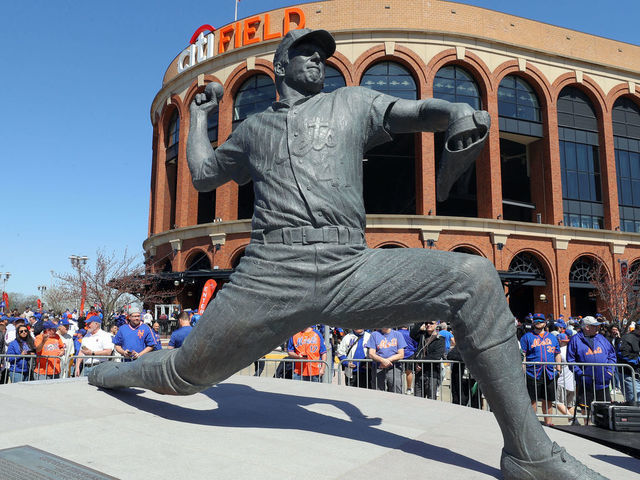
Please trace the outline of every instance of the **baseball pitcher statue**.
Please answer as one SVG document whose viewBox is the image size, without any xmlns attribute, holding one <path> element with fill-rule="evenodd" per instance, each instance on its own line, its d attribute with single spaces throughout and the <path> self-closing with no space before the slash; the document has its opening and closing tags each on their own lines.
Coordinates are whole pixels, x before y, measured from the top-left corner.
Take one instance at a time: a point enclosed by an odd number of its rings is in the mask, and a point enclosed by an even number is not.
<svg viewBox="0 0 640 480">
<path fill-rule="evenodd" d="M 468 105 L 435 99 L 413 100 L 398 99 L 363 87 L 346 87 L 322 94 L 326 59 L 335 52 L 335 40 L 327 31 L 302 29 L 288 32 L 278 47 L 273 61 L 279 99 L 261 113 L 248 117 L 215 152 L 207 137 L 207 114 L 218 106 L 223 87 L 212 82 L 191 103 L 187 158 L 195 189 L 208 192 L 231 180 L 241 185 L 253 180 L 255 202 L 250 245 L 230 280 L 218 294 L 180 349 L 156 351 L 128 363 L 106 362 L 95 368 L 89 376 L 90 384 L 106 388 L 141 387 L 165 394 L 184 395 L 196 393 L 229 377 L 308 325 L 320 323 L 351 328 L 375 328 L 410 324 L 431 316 L 452 324 L 460 352 L 487 399 L 505 437 L 501 463 L 504 479 L 603 479 L 549 440 L 533 411 L 525 388 L 514 324 L 496 269 L 487 259 L 477 256 L 421 249 L 369 249 L 365 242 L 362 160 L 368 149 L 391 140 L 394 134 L 417 132 L 447 132 L 442 165 L 437 178 L 439 200 L 446 198 L 453 183 L 475 161 L 489 132 L 490 120 L 488 113 L 474 110 Z"/>
</svg>

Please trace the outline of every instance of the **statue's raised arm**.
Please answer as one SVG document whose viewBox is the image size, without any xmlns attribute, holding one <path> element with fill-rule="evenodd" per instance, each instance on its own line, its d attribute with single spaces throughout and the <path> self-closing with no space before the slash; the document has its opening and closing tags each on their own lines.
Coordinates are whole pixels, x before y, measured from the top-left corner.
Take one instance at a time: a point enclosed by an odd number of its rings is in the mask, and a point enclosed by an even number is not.
<svg viewBox="0 0 640 480">
<path fill-rule="evenodd" d="M 485 111 L 475 110 L 466 103 L 452 103 L 444 100 L 434 99 L 416 101 L 406 100 L 399 100 L 393 104 L 387 118 L 388 127 L 392 133 L 404 133 L 426 131 L 438 132 L 446 130 L 445 143 L 439 169 L 437 173 L 437 201 L 443 201 L 447 199 L 451 188 L 455 182 L 475 161 L 481 152 L 488 134 L 491 122 L 489 114 Z"/>
<path fill-rule="evenodd" d="M 223 86 L 216 82 L 212 82 L 207 85 L 204 92 L 196 95 L 190 106 L 190 125 L 187 143 L 187 161 L 191 174 L 194 187 L 200 191 L 210 191 L 230 179 L 224 177 L 216 159 L 216 154 L 209 140 L 207 120 L 209 114 L 213 111 L 218 109 L 218 104 L 223 95 Z"/>
</svg>

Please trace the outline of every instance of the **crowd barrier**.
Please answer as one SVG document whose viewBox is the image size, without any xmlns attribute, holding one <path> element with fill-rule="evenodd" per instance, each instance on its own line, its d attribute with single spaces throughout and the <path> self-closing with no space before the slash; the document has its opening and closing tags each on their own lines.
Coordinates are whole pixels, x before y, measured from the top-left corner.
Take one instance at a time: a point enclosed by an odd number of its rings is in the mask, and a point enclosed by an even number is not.
<svg viewBox="0 0 640 480">
<path fill-rule="evenodd" d="M 68 378 L 88 373 L 90 366 L 105 361 L 122 361 L 123 357 L 119 355 L 101 356 L 70 356 L 26 355 L 0 354 L 0 383 L 4 384 L 50 379 Z"/>
<path fill-rule="evenodd" d="M 437 400 L 485 410 L 490 409 L 477 383 L 463 362 L 450 360 L 404 360 L 384 369 L 380 368 L 370 359 L 360 359 L 353 362 L 354 368 L 343 368 L 339 362 L 288 358 L 282 354 L 282 358 L 261 358 L 239 373 L 248 375 L 330 383 L 357 388 L 384 390 Z M 550 406 L 545 414 L 538 408 L 536 413 L 539 417 L 564 418 L 569 420 L 584 419 L 588 417 L 590 400 L 608 400 L 638 404 L 640 381 L 630 365 L 622 364 L 552 362 L 526 362 L 522 364 L 523 377 L 536 397 L 531 401 L 539 407 Z M 12 383 L 45 379 L 65 378 L 86 374 L 95 364 L 105 361 L 123 361 L 123 356 L 49 356 L 0 354 L 0 383 Z M 547 368 L 564 372 L 564 376 L 558 381 L 558 373 L 552 382 L 533 377 L 533 373 Z M 575 376 L 574 371 L 587 372 L 594 382 L 589 382 L 584 374 Z M 573 374 L 574 382 L 566 380 L 568 376 Z"/>
<path fill-rule="evenodd" d="M 479 409 L 490 410 L 479 386 L 463 362 L 451 360 L 405 360 L 394 364 L 392 368 L 378 369 L 372 359 L 362 359 L 354 362 L 355 368 L 342 368 L 340 364 L 327 365 L 325 375 L 320 381 L 359 388 L 379 389 L 447 402 Z M 597 389 L 598 382 L 588 383 L 584 376 L 578 376 L 572 389 L 569 381 L 563 381 L 558 385 L 558 374 L 552 383 L 542 382 L 538 391 L 538 379 L 531 380 L 535 394 L 536 414 L 540 417 L 563 417 L 569 422 L 580 419 L 585 420 L 589 413 L 588 408 L 574 410 L 576 388 L 583 390 L 585 399 L 601 400 L 603 394 L 602 390 L 607 390 L 611 401 L 624 402 L 628 399 L 638 399 L 638 382 L 625 382 L 624 379 L 634 379 L 634 372 L 631 366 L 624 364 L 583 363 L 553 362 L 523 362 L 523 379 L 527 379 L 527 369 L 538 369 L 549 366 L 555 370 L 567 367 L 572 374 L 576 367 L 583 371 L 592 371 L 596 378 L 602 374 L 601 384 L 607 387 L 603 389 Z M 293 379 L 291 371 L 300 360 L 284 358 L 263 358 L 239 373 L 257 376 Z M 541 410 L 542 403 L 551 401 L 551 412 L 545 415 Z M 565 391 L 561 392 L 557 386 L 563 387 Z M 556 399 L 562 393 L 565 397 Z"/>
</svg>

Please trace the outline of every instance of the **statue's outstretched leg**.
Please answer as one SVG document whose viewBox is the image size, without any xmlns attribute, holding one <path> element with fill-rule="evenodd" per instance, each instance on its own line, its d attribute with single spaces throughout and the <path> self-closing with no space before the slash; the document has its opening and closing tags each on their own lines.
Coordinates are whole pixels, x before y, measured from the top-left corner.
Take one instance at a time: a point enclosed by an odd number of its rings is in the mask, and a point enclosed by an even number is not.
<svg viewBox="0 0 640 480">
<path fill-rule="evenodd" d="M 483 257 L 417 249 L 378 249 L 368 251 L 362 256 L 367 258 L 345 274 L 349 279 L 358 278 L 358 282 L 350 280 L 331 296 L 338 300 L 331 305 L 331 315 L 335 320 L 327 320 L 331 325 L 340 319 L 343 326 L 368 328 L 444 319 L 452 325 L 458 347 L 467 365 L 488 401 L 504 436 L 504 448 L 501 463 L 504 478 L 509 480 L 524 479 L 604 479 L 600 475 L 585 467 L 549 439 L 531 407 L 522 371 L 520 351 L 516 340 L 514 318 L 505 299 L 504 290 L 493 265 Z"/>
</svg>

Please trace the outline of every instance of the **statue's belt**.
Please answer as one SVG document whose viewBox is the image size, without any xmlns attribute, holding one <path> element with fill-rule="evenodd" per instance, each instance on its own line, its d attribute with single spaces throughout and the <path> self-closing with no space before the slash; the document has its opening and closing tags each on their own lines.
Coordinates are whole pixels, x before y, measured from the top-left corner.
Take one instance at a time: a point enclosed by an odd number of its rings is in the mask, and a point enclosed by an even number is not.
<svg viewBox="0 0 640 480">
<path fill-rule="evenodd" d="M 320 228 L 316 228 L 308 227 L 299 227 L 283 228 L 270 231 L 258 230 L 251 232 L 251 239 L 252 243 L 263 244 L 283 244 L 292 245 L 297 244 L 304 245 L 320 243 L 345 245 L 348 244 L 363 245 L 364 241 L 364 235 L 361 229 L 338 226 L 328 226 Z"/>
</svg>

